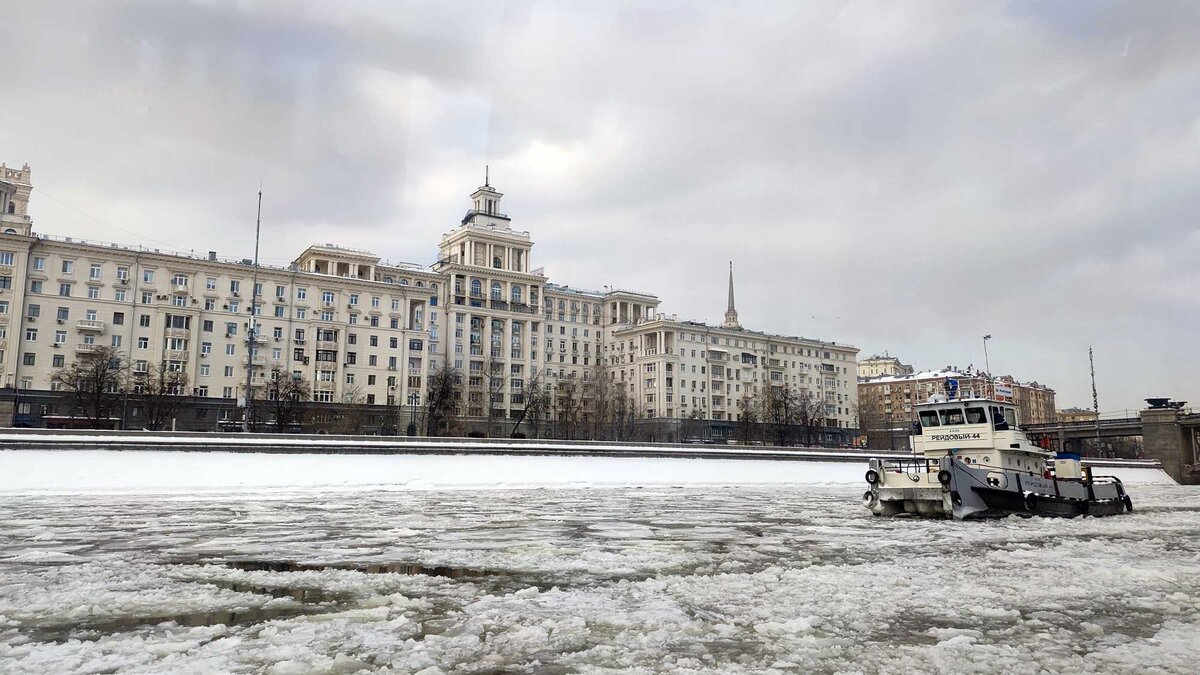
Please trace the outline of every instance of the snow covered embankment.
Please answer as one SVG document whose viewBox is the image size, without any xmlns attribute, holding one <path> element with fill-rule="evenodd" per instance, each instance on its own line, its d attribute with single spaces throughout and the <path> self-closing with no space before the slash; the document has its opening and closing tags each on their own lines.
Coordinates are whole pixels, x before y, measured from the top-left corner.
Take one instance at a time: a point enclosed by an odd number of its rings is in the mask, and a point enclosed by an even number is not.
<svg viewBox="0 0 1200 675">
<path fill-rule="evenodd" d="M 217 452 L 193 453 L 142 451 L 117 452 L 94 450 L 38 451 L 0 451 L 0 493 L 159 492 L 232 491 L 286 488 L 411 490 L 416 489 L 627 486 L 634 485 L 707 485 L 822 483 L 862 483 L 867 461 L 832 462 L 657 458 L 510 456 L 438 456 L 271 454 Z M 1133 483 L 1171 483 L 1161 469 L 1105 469 L 1097 471 Z"/>
</svg>

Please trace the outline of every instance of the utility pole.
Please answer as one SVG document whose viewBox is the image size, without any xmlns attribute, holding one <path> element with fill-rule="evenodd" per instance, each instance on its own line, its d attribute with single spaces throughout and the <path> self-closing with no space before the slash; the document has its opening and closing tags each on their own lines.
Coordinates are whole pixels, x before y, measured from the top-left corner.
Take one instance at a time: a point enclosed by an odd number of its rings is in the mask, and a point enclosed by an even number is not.
<svg viewBox="0 0 1200 675">
<path fill-rule="evenodd" d="M 1098 404 L 1098 398 L 1095 380 L 1094 358 L 1092 346 L 1089 346 L 1089 360 L 1093 398 L 1093 407 L 1095 415 L 1095 428 L 1096 436 L 1095 440 L 1097 456 L 1099 456 L 1100 450 L 1100 422 Z"/>
<path fill-rule="evenodd" d="M 987 343 L 988 340 L 993 339 L 991 334 L 986 335 L 982 336 L 984 353 L 985 353 L 985 369 L 987 372 L 989 378 L 991 378 L 990 365 L 988 360 Z"/>
<path fill-rule="evenodd" d="M 256 221 L 255 250 L 253 267 L 250 306 L 250 317 L 247 330 L 247 367 L 243 424 L 243 432 L 249 432 L 252 406 L 252 381 L 257 334 L 256 327 L 257 277 L 259 261 L 259 242 L 261 223 L 261 214 L 262 192 L 260 187 L 258 194 L 258 201 Z"/>
</svg>

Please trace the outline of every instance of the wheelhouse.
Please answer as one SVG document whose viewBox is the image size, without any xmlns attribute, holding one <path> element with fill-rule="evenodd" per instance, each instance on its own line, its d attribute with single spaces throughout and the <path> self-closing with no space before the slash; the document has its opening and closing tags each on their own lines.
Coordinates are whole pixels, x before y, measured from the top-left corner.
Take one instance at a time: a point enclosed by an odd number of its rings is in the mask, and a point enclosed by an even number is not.
<svg viewBox="0 0 1200 675">
<path fill-rule="evenodd" d="M 919 435 L 952 433 L 964 427 L 972 427 L 971 431 L 976 431 L 981 426 L 997 431 L 1006 431 L 1018 428 L 1017 411 L 1013 406 L 985 400 L 973 401 L 968 400 L 926 404 L 918 408 L 918 426 L 915 430 Z"/>
</svg>

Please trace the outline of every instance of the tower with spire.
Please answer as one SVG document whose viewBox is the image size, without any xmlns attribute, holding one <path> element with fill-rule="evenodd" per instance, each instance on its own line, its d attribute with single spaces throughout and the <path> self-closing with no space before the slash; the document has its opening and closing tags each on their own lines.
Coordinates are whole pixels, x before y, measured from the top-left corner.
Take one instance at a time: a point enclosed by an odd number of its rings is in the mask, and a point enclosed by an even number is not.
<svg viewBox="0 0 1200 675">
<path fill-rule="evenodd" d="M 728 306 L 724 317 L 723 328 L 740 329 L 741 327 L 738 321 L 738 315 L 735 306 L 734 285 L 732 261 L 730 261 L 729 279 L 728 286 Z"/>
</svg>

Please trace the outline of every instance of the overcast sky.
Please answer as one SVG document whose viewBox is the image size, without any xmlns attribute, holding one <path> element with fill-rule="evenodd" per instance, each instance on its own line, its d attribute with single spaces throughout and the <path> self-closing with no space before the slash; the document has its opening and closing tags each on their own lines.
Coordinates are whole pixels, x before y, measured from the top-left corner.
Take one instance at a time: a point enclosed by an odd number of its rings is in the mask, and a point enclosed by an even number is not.
<svg viewBox="0 0 1200 675">
<path fill-rule="evenodd" d="M 992 370 L 1055 387 L 1059 406 L 1091 406 L 1087 348 L 1095 346 L 1101 411 L 1138 407 L 1151 394 L 1200 401 L 1200 3 L 1192 2 L 653 2 L 400 3 L 395 1 L 67 2 L 7 2 L 0 16 L 5 65 L 0 113 L 0 161 L 33 167 L 36 231 L 240 257 L 252 256 L 255 192 L 264 187 L 264 260 L 284 265 L 313 241 L 368 248 L 387 259 L 432 263 L 440 235 L 457 225 L 487 165 L 515 226 L 534 236 L 534 260 L 554 282 L 595 289 L 608 285 L 654 292 L 680 318 L 721 321 L 728 259 L 735 262 L 740 319 L 747 328 L 853 343 L 866 355 L 887 351 L 920 368 L 983 365 L 982 335 L 989 332 Z"/>
</svg>

